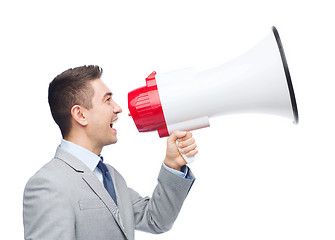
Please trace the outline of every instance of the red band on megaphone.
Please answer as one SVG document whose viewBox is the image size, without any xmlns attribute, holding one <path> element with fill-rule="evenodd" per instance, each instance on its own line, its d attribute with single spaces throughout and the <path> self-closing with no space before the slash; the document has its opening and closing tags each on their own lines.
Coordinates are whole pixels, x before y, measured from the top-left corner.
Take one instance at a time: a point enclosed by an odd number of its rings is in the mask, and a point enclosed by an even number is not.
<svg viewBox="0 0 335 240">
<path fill-rule="evenodd" d="M 158 130 L 159 136 L 162 137 L 169 136 L 169 135 L 159 95 L 155 78 L 156 72 L 152 72 L 146 79 L 146 86 L 134 90 L 128 93 L 128 107 L 131 115 L 139 132 L 146 132 Z"/>
</svg>

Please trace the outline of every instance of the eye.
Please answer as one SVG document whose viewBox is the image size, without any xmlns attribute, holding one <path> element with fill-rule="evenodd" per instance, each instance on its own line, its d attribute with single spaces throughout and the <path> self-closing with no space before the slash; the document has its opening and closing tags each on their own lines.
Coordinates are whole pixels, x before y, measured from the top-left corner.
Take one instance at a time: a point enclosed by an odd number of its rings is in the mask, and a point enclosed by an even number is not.
<svg viewBox="0 0 335 240">
<path fill-rule="evenodd" d="M 110 102 L 111 102 L 111 97 L 108 97 L 110 98 L 106 98 L 108 99 L 105 101 Z"/>
</svg>

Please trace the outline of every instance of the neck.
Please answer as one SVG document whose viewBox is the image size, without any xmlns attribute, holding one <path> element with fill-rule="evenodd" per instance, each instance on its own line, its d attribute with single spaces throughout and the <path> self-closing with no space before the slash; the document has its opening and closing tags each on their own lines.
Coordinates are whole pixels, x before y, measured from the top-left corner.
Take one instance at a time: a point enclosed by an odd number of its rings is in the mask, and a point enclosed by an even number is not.
<svg viewBox="0 0 335 240">
<path fill-rule="evenodd" d="M 102 147 L 95 144 L 89 139 L 85 137 L 79 137 L 68 135 L 70 136 L 64 137 L 64 139 L 80 146 L 90 151 L 99 156 L 101 154 L 102 148 Z"/>
</svg>

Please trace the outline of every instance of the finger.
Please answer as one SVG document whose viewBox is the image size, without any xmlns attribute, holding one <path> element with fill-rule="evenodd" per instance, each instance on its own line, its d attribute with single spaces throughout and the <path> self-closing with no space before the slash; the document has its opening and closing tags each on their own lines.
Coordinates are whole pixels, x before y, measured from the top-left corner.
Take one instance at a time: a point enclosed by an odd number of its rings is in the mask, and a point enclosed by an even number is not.
<svg viewBox="0 0 335 240">
<path fill-rule="evenodd" d="M 173 132 L 170 136 L 169 139 L 174 142 L 178 139 L 183 139 L 186 135 L 187 137 L 187 132 L 185 131 L 177 131 Z"/>
<path fill-rule="evenodd" d="M 188 139 L 183 141 L 180 141 L 178 145 L 179 148 L 183 148 L 193 144 L 195 143 L 195 139 L 192 137 Z"/>
<path fill-rule="evenodd" d="M 194 157 L 198 152 L 198 150 L 196 149 L 193 150 L 185 154 L 187 157 Z"/>
<path fill-rule="evenodd" d="M 194 144 L 188 146 L 183 148 L 180 148 L 180 152 L 184 154 L 186 154 L 191 151 L 195 150 L 197 146 L 198 145 L 194 143 Z"/>
<path fill-rule="evenodd" d="M 186 134 L 181 138 L 177 140 L 181 141 L 184 141 L 192 137 L 192 133 L 190 132 L 186 132 Z"/>
</svg>

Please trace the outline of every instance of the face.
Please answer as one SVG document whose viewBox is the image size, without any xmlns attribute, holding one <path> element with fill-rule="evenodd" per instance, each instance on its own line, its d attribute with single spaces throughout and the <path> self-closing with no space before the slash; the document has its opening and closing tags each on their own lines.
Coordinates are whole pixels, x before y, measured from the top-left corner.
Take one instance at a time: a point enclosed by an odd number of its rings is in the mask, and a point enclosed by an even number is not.
<svg viewBox="0 0 335 240">
<path fill-rule="evenodd" d="M 116 104 L 112 98 L 112 94 L 110 90 L 99 78 L 90 82 L 92 87 L 94 91 L 94 95 L 92 101 L 92 108 L 86 111 L 87 119 L 88 123 L 86 127 L 87 129 L 87 133 L 91 141 L 98 147 L 102 147 L 107 145 L 117 143 L 117 131 L 114 127 L 114 123 L 118 118 L 117 114 L 123 112 L 119 105 Z"/>
</svg>

